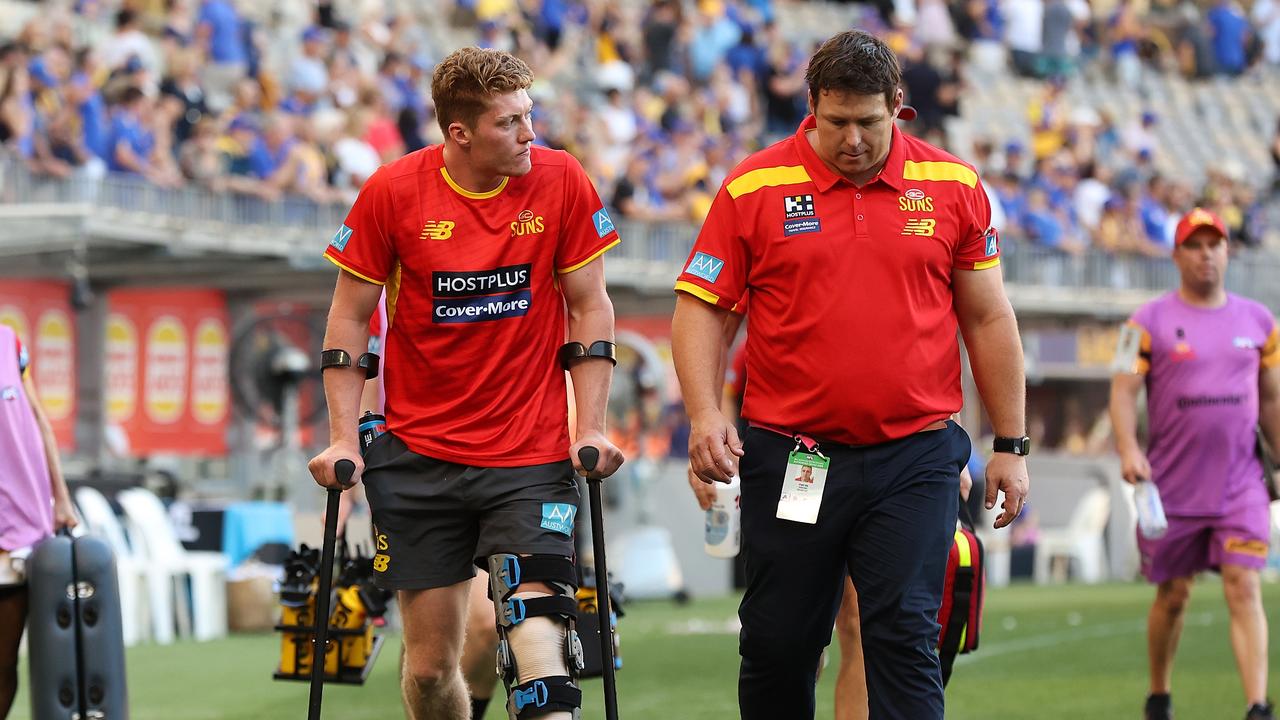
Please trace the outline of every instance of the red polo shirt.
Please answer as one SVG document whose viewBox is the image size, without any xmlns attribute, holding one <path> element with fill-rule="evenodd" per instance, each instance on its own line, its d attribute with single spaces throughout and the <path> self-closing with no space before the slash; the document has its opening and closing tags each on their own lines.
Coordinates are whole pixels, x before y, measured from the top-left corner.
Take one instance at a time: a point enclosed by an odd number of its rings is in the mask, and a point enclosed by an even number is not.
<svg viewBox="0 0 1280 720">
<path fill-rule="evenodd" d="M 805 136 L 816 122 L 809 116 L 793 136 L 751 156 L 733 170 L 718 193 L 675 290 L 737 312 L 749 289 L 746 386 L 743 415 L 752 422 L 850 444 L 869 444 L 905 437 L 961 409 L 960 357 L 951 285 L 954 271 L 991 269 L 999 264 L 999 236 L 990 225 L 990 204 L 973 167 L 895 127 L 889 155 L 880 175 L 860 189 L 824 166 Z"/>
</svg>

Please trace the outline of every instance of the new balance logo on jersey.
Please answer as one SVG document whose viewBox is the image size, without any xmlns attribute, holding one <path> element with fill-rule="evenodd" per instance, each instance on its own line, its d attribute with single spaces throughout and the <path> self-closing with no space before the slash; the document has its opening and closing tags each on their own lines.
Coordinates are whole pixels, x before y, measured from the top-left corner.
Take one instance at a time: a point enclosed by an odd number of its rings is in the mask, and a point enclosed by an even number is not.
<svg viewBox="0 0 1280 720">
<path fill-rule="evenodd" d="M 815 216 L 815 208 L 813 196 L 809 194 L 805 195 L 789 196 L 784 198 L 784 203 L 785 217 L 788 219 L 811 217 Z"/>
<path fill-rule="evenodd" d="M 452 221 L 427 221 L 424 225 L 420 235 L 420 239 L 425 240 L 446 240 L 451 238 L 453 230 L 456 224 Z"/>
<path fill-rule="evenodd" d="M 697 252 L 690 262 L 687 268 L 688 273 L 712 283 L 715 283 L 720 273 L 724 266 L 724 261 L 720 259 L 702 252 Z"/>
<path fill-rule="evenodd" d="M 904 235 L 929 236 L 933 236 L 937 220 L 930 218 L 912 219 L 907 220 L 901 234 Z"/>
</svg>

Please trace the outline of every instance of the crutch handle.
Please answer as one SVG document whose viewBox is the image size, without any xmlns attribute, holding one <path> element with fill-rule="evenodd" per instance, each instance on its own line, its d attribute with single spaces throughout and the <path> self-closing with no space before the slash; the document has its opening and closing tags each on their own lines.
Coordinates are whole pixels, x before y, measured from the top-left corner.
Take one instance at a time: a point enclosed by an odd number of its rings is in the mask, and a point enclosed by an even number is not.
<svg viewBox="0 0 1280 720">
<path fill-rule="evenodd" d="M 344 488 L 350 488 L 352 485 L 352 480 L 356 467 L 354 462 L 350 460 L 344 459 L 336 462 L 334 466 L 335 476 L 339 483 Z"/>
<path fill-rule="evenodd" d="M 579 450 L 578 456 L 581 464 L 584 469 L 589 472 L 594 471 L 600 457 L 600 453 L 599 449 L 593 446 L 585 446 Z"/>
</svg>

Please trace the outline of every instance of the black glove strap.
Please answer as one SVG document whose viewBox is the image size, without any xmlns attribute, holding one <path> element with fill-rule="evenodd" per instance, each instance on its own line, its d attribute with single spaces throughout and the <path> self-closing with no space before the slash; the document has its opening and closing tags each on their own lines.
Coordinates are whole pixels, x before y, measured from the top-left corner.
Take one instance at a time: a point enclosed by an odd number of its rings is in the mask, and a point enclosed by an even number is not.
<svg viewBox="0 0 1280 720">
<path fill-rule="evenodd" d="M 579 360 L 596 358 L 608 360 L 610 364 L 616 366 L 616 347 L 613 342 L 605 340 L 597 340 L 588 348 L 581 343 L 574 341 L 562 345 L 559 352 L 559 360 L 562 368 L 567 371 Z"/>
</svg>

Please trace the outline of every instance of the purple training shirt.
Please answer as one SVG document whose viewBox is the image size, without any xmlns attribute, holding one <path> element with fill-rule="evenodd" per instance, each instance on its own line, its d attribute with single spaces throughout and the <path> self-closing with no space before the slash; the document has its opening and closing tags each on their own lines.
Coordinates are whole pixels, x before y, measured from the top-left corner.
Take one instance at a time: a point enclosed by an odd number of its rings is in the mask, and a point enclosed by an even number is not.
<svg viewBox="0 0 1280 720">
<path fill-rule="evenodd" d="M 1259 417 L 1258 383 L 1260 368 L 1280 364 L 1280 341 L 1272 314 L 1260 303 L 1230 293 L 1224 306 L 1210 309 L 1190 306 L 1173 291 L 1141 307 L 1128 322 L 1141 331 L 1141 348 L 1134 370 L 1146 375 L 1149 421 L 1149 460 L 1167 515 L 1217 517 L 1225 513 L 1229 498 L 1255 497 L 1264 506 L 1268 501 L 1260 462 L 1255 453 L 1255 430 Z"/>
</svg>

